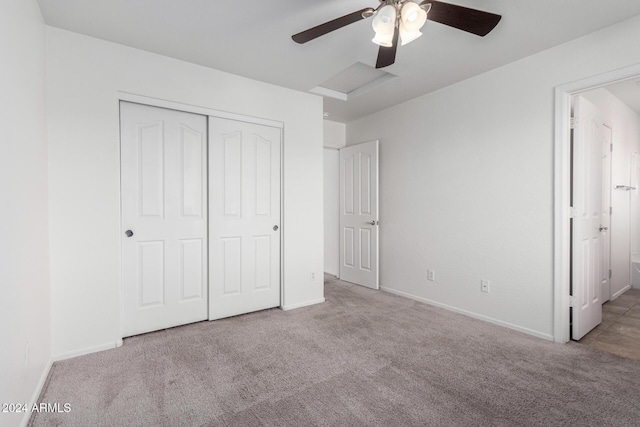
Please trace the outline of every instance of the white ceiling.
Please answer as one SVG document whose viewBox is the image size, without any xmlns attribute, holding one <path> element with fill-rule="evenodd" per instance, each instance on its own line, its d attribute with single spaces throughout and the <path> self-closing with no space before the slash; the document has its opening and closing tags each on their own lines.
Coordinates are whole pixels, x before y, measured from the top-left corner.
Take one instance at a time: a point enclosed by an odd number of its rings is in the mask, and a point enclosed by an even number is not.
<svg viewBox="0 0 640 427">
<path fill-rule="evenodd" d="M 138 48 L 254 79 L 302 91 L 309 91 L 357 62 L 374 66 L 378 47 L 370 41 L 373 35 L 370 19 L 361 21 L 302 45 L 292 42 L 291 35 L 324 22 L 366 7 L 376 7 L 379 0 L 274 0 L 268 1 L 172 0 L 38 0 L 45 20 L 48 25 Z M 331 121 L 347 122 L 478 74 L 640 14 L 640 1 L 636 0 L 450 0 L 457 4 L 500 14 L 504 17 L 494 31 L 483 38 L 429 21 L 423 29 L 423 36 L 409 45 L 399 47 L 395 64 L 384 70 L 399 77 L 347 101 L 325 98 L 324 107 Z"/>
</svg>

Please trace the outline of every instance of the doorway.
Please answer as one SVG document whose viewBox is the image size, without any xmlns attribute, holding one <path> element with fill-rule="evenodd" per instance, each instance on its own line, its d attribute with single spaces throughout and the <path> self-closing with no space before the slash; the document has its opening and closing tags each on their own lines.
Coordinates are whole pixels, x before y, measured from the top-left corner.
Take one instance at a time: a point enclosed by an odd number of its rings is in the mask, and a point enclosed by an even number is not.
<svg viewBox="0 0 640 427">
<path fill-rule="evenodd" d="M 581 93 L 574 97 L 574 118 L 577 103 L 587 102 L 597 111 L 602 123 L 600 135 L 603 143 L 602 158 L 603 162 L 602 179 L 602 211 L 599 223 L 603 231 L 598 233 L 602 241 L 600 246 L 601 298 L 597 307 L 602 321 L 592 325 L 579 336 L 572 330 L 572 339 L 608 348 L 618 353 L 626 351 L 624 346 L 637 347 L 638 343 L 636 336 L 640 334 L 640 321 L 634 318 L 635 311 L 627 305 L 634 302 L 630 299 L 633 293 L 630 289 L 634 286 L 634 273 L 640 240 L 637 231 L 640 220 L 637 207 L 638 197 L 638 155 L 640 148 L 640 77 Z M 577 122 L 576 129 L 582 127 Z M 610 237 L 610 245 L 605 241 Z M 609 171 L 604 166 L 610 166 Z"/>
<path fill-rule="evenodd" d="M 573 96 L 591 90 L 603 87 L 619 81 L 631 80 L 640 76 L 640 65 L 619 70 L 564 85 L 556 88 L 555 153 L 554 205 L 554 250 L 555 256 L 554 269 L 555 296 L 554 301 L 554 340 L 560 342 L 567 342 L 570 338 L 571 312 L 572 306 L 579 303 L 580 296 L 571 292 L 571 228 L 571 197 L 572 183 L 570 169 L 571 150 L 570 133 L 571 102 Z M 615 127 L 613 133 L 615 138 Z"/>
</svg>

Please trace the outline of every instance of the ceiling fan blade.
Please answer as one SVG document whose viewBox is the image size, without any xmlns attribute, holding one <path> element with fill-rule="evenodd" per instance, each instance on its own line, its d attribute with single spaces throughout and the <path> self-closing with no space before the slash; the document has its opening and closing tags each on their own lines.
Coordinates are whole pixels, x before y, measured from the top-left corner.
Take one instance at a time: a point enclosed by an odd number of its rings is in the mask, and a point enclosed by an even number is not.
<svg viewBox="0 0 640 427">
<path fill-rule="evenodd" d="M 302 44 L 333 31 L 363 19 L 363 13 L 368 12 L 373 13 L 375 9 L 369 8 L 363 9 L 335 19 L 296 34 L 291 37 L 297 43 Z"/>
<path fill-rule="evenodd" d="M 434 0 L 425 0 L 420 5 L 430 3 L 431 7 L 427 15 L 427 19 L 436 22 L 478 35 L 479 36 L 484 36 L 494 29 L 501 19 L 501 15 L 491 13 Z"/>
<path fill-rule="evenodd" d="M 375 69 L 387 67 L 395 62 L 396 53 L 398 44 L 399 31 L 396 26 L 394 33 L 391 47 L 380 46 Z"/>
</svg>

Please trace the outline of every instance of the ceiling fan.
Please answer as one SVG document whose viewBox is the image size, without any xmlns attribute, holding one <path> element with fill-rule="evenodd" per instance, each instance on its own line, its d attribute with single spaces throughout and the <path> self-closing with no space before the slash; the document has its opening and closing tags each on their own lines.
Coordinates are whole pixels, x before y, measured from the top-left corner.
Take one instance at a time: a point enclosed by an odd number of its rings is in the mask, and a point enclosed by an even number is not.
<svg viewBox="0 0 640 427">
<path fill-rule="evenodd" d="M 373 17 L 372 24 L 376 36 L 371 40 L 380 46 L 375 68 L 383 68 L 394 63 L 399 38 L 402 45 L 409 43 L 423 34 L 419 31 L 427 19 L 465 31 L 480 36 L 485 36 L 496 26 L 501 19 L 500 15 L 434 0 L 427 0 L 417 3 L 412 0 L 379 0 L 381 4 L 376 8 L 365 8 L 319 25 L 291 36 L 295 42 L 302 44 L 333 31 L 366 18 Z"/>
</svg>

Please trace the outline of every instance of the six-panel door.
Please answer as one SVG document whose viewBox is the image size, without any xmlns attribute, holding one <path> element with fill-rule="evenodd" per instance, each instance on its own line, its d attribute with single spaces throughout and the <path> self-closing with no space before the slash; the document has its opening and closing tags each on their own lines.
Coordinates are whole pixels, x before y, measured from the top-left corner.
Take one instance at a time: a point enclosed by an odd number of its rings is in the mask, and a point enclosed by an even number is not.
<svg viewBox="0 0 640 427">
<path fill-rule="evenodd" d="M 340 152 L 340 259 L 339 269 L 340 279 L 375 289 L 379 288 L 378 277 L 378 140 L 342 148 Z"/>
<path fill-rule="evenodd" d="M 280 198 L 281 193 L 280 186 L 281 132 L 279 128 L 238 121 L 209 117 L 210 145 L 210 165 L 209 180 L 211 191 L 209 215 L 210 227 L 210 311 L 209 316 L 210 320 L 280 306 Z"/>
<path fill-rule="evenodd" d="M 204 116 L 126 102 L 121 102 L 121 184 L 122 206 L 122 274 L 123 286 L 124 336 L 128 336 L 207 319 L 208 288 L 207 251 L 207 120 Z"/>
<path fill-rule="evenodd" d="M 602 276 L 602 235 L 604 231 L 602 216 L 602 160 L 603 128 L 601 114 L 593 104 L 581 96 L 575 96 L 574 101 L 574 115 L 576 124 L 573 135 L 573 150 L 572 167 L 574 216 L 572 220 L 572 274 L 571 278 L 572 294 L 575 298 L 576 303 L 572 309 L 572 339 L 578 340 L 600 323 L 602 318 L 601 280 Z"/>
</svg>

